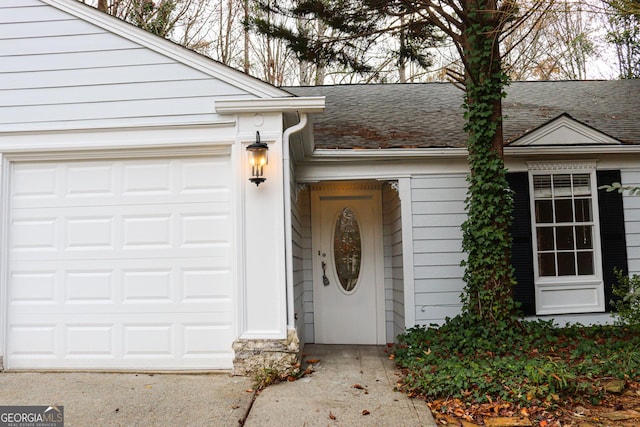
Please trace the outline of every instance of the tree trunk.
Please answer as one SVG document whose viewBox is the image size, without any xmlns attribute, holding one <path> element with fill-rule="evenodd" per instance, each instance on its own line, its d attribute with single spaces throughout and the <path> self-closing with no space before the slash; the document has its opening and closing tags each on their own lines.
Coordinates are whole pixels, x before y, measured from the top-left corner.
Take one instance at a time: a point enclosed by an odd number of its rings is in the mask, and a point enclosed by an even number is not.
<svg viewBox="0 0 640 427">
<path fill-rule="evenodd" d="M 496 20 L 498 15 L 494 1 L 472 0 L 470 5 L 469 24 L 461 36 L 461 46 L 465 63 L 466 113 L 466 130 L 468 134 L 469 165 L 470 169 L 468 194 L 466 203 L 467 219 L 463 225 L 463 248 L 468 256 L 465 265 L 466 293 L 463 300 L 465 310 L 488 322 L 510 321 L 514 319 L 515 307 L 512 297 L 513 275 L 510 263 L 510 230 L 512 202 L 507 183 L 503 156 L 502 99 L 506 78 L 502 68 L 498 40 L 499 24 Z"/>
</svg>

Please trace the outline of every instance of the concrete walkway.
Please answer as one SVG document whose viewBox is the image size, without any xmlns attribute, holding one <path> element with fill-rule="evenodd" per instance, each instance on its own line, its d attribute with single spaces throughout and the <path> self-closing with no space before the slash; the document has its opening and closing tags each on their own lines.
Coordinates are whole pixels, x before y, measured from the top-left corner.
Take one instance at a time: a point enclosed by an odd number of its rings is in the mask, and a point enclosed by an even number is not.
<svg viewBox="0 0 640 427">
<path fill-rule="evenodd" d="M 181 374 L 54 372 L 0 372 L 0 406 L 13 405 L 64 406 L 64 427 L 107 426 L 208 426 L 264 426 L 436 426 L 424 401 L 410 399 L 400 392 L 393 392 L 398 378 L 394 363 L 388 359 L 385 346 L 344 346 L 306 345 L 304 360 L 318 360 L 312 364 L 313 373 L 293 382 L 277 384 L 266 388 L 254 399 L 253 378 L 231 376 L 227 374 Z"/>
<path fill-rule="evenodd" d="M 402 393 L 393 391 L 399 377 L 393 361 L 389 360 L 384 346 L 310 345 L 304 348 L 304 360 L 319 360 L 312 365 L 314 373 L 294 382 L 277 384 L 266 388 L 257 397 L 245 423 L 246 427 L 263 426 L 436 426 L 430 411 L 424 401 L 411 399 Z"/>
</svg>

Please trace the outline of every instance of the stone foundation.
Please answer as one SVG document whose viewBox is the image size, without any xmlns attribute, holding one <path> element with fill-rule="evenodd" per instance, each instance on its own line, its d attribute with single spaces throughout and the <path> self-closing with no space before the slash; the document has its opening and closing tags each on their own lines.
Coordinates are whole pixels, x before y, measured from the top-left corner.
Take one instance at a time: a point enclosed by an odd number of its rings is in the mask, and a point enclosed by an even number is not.
<svg viewBox="0 0 640 427">
<path fill-rule="evenodd" d="M 250 376 L 262 372 L 266 369 L 275 370 L 282 374 L 295 373 L 299 368 L 300 344 L 296 330 L 289 330 L 286 339 L 280 340 L 250 339 L 238 339 L 233 344 L 233 349 L 235 353 L 233 375 Z"/>
</svg>

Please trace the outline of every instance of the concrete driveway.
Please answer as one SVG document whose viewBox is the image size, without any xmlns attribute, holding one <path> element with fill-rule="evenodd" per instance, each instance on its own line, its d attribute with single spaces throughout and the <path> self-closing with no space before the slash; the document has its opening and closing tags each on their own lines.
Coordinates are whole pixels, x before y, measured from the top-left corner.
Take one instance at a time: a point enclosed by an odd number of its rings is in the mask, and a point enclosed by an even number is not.
<svg viewBox="0 0 640 427">
<path fill-rule="evenodd" d="M 111 426 L 142 426 L 146 427 L 161 426 L 239 426 L 239 420 L 244 419 L 253 399 L 251 389 L 253 380 L 245 377 L 233 377 L 227 374 L 180 374 L 90 373 L 20 373 L 6 372 L 0 374 L 0 405 L 64 405 L 64 427 Z"/>
<path fill-rule="evenodd" d="M 293 382 L 280 383 L 267 387 L 253 400 L 253 378 L 233 377 L 227 374 L 68 373 L 0 372 L 0 405 L 28 405 L 64 406 L 65 427 L 108 426 L 238 426 L 243 423 L 247 427 L 278 426 L 436 426 L 424 400 L 412 399 L 394 389 L 399 375 L 384 346 L 306 345 L 303 360 L 310 361 L 313 373 Z"/>
</svg>

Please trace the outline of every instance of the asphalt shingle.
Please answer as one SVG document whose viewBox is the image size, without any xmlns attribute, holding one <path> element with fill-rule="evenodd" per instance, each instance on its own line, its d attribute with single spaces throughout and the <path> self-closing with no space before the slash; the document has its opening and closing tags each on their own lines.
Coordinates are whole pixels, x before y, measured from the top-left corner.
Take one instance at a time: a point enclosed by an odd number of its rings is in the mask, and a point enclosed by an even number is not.
<svg viewBox="0 0 640 427">
<path fill-rule="evenodd" d="M 463 92 L 451 83 L 422 83 L 414 84 L 346 85 L 303 87 L 289 87 L 284 89 L 298 96 L 326 96 L 326 111 L 313 117 L 316 148 L 333 149 L 438 148 L 463 147 L 466 141 L 462 106 Z M 509 142 L 563 114 L 568 114 L 575 119 L 627 144 L 640 144 L 640 80 L 618 80 L 614 81 L 565 81 L 513 82 L 507 89 L 507 97 L 503 102 L 505 143 Z"/>
</svg>

